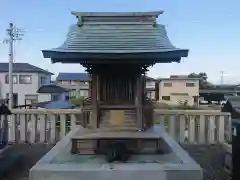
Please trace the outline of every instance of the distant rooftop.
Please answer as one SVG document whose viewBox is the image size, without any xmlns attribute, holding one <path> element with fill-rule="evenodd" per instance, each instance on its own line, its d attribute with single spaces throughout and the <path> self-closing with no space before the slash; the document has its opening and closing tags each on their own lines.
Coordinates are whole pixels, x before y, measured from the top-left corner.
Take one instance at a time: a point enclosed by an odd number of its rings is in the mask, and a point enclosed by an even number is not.
<svg viewBox="0 0 240 180">
<path fill-rule="evenodd" d="M 27 72 L 32 73 L 41 73 L 53 75 L 54 74 L 48 71 L 35 66 L 28 63 L 13 63 L 13 72 L 15 73 L 19 73 L 23 72 L 23 73 Z M 0 72 L 8 72 L 9 70 L 9 64 L 7 63 L 0 63 Z"/>
<path fill-rule="evenodd" d="M 168 81 L 175 80 L 199 80 L 202 78 L 196 78 L 182 77 L 172 77 L 170 78 L 160 78 L 156 79 L 157 81 L 170 80 Z"/>
<path fill-rule="evenodd" d="M 188 75 L 170 75 L 170 78 L 188 78 Z"/>
<path fill-rule="evenodd" d="M 145 77 L 147 81 L 155 81 L 155 79 L 151 77 L 147 76 Z"/>
<path fill-rule="evenodd" d="M 39 88 L 37 92 L 38 93 L 61 93 L 71 91 L 69 90 L 64 88 L 56 85 L 54 84 L 50 84 L 48 85 L 44 85 Z"/>
<path fill-rule="evenodd" d="M 90 80 L 90 78 L 88 74 L 89 73 L 59 73 L 57 77 L 56 76 L 56 81 L 64 80 L 66 81 L 71 80 L 75 80 L 86 81 Z"/>
</svg>

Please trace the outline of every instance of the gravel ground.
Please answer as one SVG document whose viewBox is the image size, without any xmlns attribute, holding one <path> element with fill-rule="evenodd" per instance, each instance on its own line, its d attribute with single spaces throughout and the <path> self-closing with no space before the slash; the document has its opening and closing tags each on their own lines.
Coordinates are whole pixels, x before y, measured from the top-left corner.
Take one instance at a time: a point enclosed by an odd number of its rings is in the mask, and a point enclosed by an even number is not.
<svg viewBox="0 0 240 180">
<path fill-rule="evenodd" d="M 216 145 L 209 146 L 205 145 L 181 145 L 197 163 L 202 167 L 204 175 L 204 180 L 232 180 L 232 177 L 222 169 L 224 160 L 224 152 L 221 147 L 222 146 Z"/>
<path fill-rule="evenodd" d="M 182 146 L 190 155 L 196 162 L 200 164 L 203 169 L 204 175 L 204 180 L 232 180 L 231 176 L 230 176 L 222 170 L 224 154 L 220 146 L 214 145 L 216 146 L 198 145 L 182 145 Z M 28 180 L 28 172 L 31 167 L 37 162 L 37 160 L 41 158 L 51 147 L 50 145 L 16 145 L 12 148 L 12 152 L 13 151 L 21 152 L 23 156 L 23 159 L 20 166 L 21 166 L 21 168 L 17 167 L 13 168 L 10 174 L 6 179 L 7 180 Z"/>
</svg>

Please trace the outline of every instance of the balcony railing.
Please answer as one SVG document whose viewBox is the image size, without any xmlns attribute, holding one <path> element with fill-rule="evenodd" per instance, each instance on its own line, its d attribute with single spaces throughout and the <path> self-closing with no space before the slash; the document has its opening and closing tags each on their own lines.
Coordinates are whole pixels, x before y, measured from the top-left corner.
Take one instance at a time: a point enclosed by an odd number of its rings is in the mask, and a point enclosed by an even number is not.
<svg viewBox="0 0 240 180">
<path fill-rule="evenodd" d="M 8 134 L 8 139 L 9 143 L 55 143 L 69 132 L 76 124 L 80 124 L 81 120 L 82 114 L 80 109 L 58 109 L 54 110 L 44 109 L 13 109 L 12 111 L 13 115 L 3 116 L 0 118 L 8 120 L 9 125 Z M 231 118 L 230 114 L 212 110 L 155 110 L 155 123 L 159 123 L 165 126 L 166 130 L 179 142 L 206 144 L 222 143 L 231 139 Z"/>
</svg>

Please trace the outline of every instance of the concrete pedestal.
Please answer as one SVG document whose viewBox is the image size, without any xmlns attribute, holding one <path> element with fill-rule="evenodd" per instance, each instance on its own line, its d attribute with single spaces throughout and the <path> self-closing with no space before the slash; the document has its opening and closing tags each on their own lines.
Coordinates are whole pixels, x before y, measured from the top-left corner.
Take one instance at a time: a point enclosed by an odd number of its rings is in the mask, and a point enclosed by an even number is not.
<svg viewBox="0 0 240 180">
<path fill-rule="evenodd" d="M 223 144 L 222 146 L 225 152 L 224 165 L 224 170 L 228 172 L 228 173 L 232 173 L 232 145 L 227 143 L 223 143 Z"/>
<path fill-rule="evenodd" d="M 201 168 L 165 131 L 159 126 L 154 128 L 161 133 L 162 138 L 171 149 L 172 151 L 169 153 L 161 155 L 133 155 L 127 163 L 106 163 L 104 156 L 97 155 L 76 155 L 70 154 L 71 142 L 71 138 L 84 129 L 81 127 L 77 127 L 73 130 L 65 137 L 51 150 L 40 160 L 36 164 L 30 171 L 29 178 L 31 180 L 145 180 L 149 179 L 154 180 L 202 180 L 203 176 Z"/>
</svg>

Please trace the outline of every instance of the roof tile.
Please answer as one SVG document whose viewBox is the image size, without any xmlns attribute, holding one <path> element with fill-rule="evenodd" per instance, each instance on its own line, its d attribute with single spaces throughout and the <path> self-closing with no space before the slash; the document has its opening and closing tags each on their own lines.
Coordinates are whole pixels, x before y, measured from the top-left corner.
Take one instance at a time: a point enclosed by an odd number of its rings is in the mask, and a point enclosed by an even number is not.
<svg viewBox="0 0 240 180">
<path fill-rule="evenodd" d="M 50 72 L 35 66 L 28 63 L 13 63 L 13 72 L 17 73 L 18 72 L 33 72 L 42 73 L 49 74 L 53 75 L 54 74 Z M 0 72 L 8 72 L 9 70 L 9 63 L 0 63 Z"/>
<path fill-rule="evenodd" d="M 63 80 L 77 80 L 88 81 L 90 78 L 88 74 L 89 73 L 59 73 L 57 77 L 56 76 L 56 81 Z"/>
</svg>

